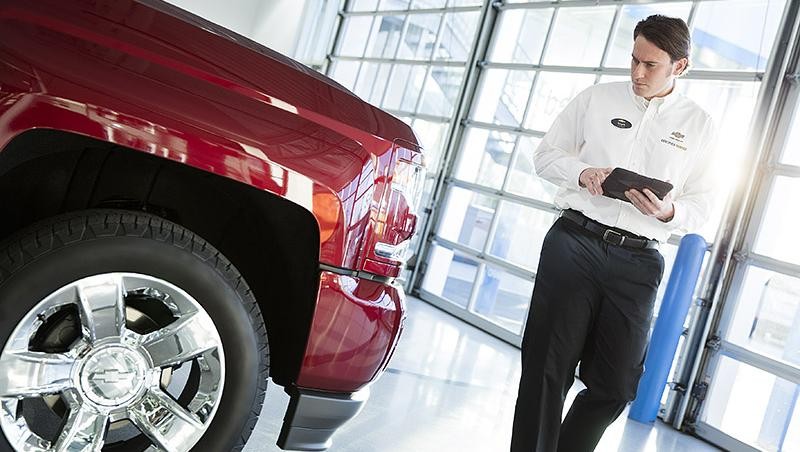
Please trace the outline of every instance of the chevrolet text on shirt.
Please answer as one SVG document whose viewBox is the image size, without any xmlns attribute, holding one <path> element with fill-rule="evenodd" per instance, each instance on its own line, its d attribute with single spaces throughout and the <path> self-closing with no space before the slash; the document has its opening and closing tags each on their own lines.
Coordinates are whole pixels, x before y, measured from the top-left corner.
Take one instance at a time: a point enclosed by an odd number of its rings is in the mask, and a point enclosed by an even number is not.
<svg viewBox="0 0 800 452">
<path fill-rule="evenodd" d="M 714 179 L 712 175 L 712 145 L 715 135 L 713 122 L 709 114 L 688 98 L 674 91 L 668 95 L 647 100 L 634 94 L 631 81 L 592 85 L 576 96 L 558 116 L 534 153 L 535 172 L 541 177 L 559 186 L 555 199 L 556 207 L 575 209 L 601 223 L 663 242 L 667 240 L 673 231 L 688 232 L 705 223 L 711 209 Z M 579 185 L 578 177 L 588 167 L 622 167 L 646 176 L 668 181 L 673 184 L 674 217 L 666 223 L 640 213 L 632 204 L 602 196 L 592 196 Z"/>
</svg>

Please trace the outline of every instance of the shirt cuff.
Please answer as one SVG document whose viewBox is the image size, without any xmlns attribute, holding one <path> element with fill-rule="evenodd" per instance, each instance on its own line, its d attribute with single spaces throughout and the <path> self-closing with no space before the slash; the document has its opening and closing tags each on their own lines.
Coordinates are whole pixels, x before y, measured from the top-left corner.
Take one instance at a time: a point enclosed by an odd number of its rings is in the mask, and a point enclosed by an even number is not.
<svg viewBox="0 0 800 452">
<path fill-rule="evenodd" d="M 678 202 L 673 201 L 673 215 L 672 219 L 664 223 L 670 225 L 674 229 L 683 229 L 686 219 L 686 215 L 685 210 L 682 205 Z"/>
<path fill-rule="evenodd" d="M 567 188 L 572 188 L 577 190 L 581 189 L 579 178 L 581 173 L 586 169 L 592 166 L 581 161 L 577 161 L 575 165 L 571 174 L 568 179 L 568 184 L 572 184 Z"/>
</svg>

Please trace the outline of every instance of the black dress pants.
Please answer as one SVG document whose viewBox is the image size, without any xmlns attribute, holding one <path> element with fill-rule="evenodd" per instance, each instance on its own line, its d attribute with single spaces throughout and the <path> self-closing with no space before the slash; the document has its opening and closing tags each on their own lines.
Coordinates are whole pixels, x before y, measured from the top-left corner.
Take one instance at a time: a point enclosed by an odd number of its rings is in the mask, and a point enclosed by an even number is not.
<svg viewBox="0 0 800 452">
<path fill-rule="evenodd" d="M 664 267 L 663 256 L 655 249 L 634 249 L 612 245 L 567 219 L 559 218 L 548 233 L 543 245 L 522 347 L 522 371 L 514 419 L 511 448 L 512 452 L 577 452 L 594 450 L 604 431 L 620 414 L 628 402 L 633 400 L 642 371 L 652 310 Z M 580 379 L 588 387 L 578 394 L 563 422 L 561 416 L 566 395 L 574 380 L 575 370 L 580 360 Z"/>
</svg>

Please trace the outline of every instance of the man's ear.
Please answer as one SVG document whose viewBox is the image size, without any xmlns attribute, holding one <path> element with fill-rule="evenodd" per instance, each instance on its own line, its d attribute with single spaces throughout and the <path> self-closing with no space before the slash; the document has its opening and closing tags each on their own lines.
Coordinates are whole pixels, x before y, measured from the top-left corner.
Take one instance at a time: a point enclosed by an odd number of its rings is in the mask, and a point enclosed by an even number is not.
<svg viewBox="0 0 800 452">
<path fill-rule="evenodd" d="M 676 63 L 673 71 L 673 75 L 679 76 L 683 74 L 686 70 L 688 66 L 688 59 L 686 58 L 680 58 Z"/>
</svg>

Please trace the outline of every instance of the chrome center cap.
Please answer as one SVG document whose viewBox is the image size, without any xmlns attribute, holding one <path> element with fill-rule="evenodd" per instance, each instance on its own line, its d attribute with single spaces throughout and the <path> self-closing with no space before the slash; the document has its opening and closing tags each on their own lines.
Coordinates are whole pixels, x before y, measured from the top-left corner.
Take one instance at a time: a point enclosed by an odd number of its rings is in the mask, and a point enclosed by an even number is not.
<svg viewBox="0 0 800 452">
<path fill-rule="evenodd" d="M 129 348 L 118 345 L 112 345 L 92 351 L 83 363 L 80 372 L 80 384 L 82 391 L 90 401 L 102 406 L 111 407 L 123 405 L 129 402 L 140 393 L 145 384 L 145 376 L 149 367 L 147 362 L 141 354 Z"/>
</svg>

